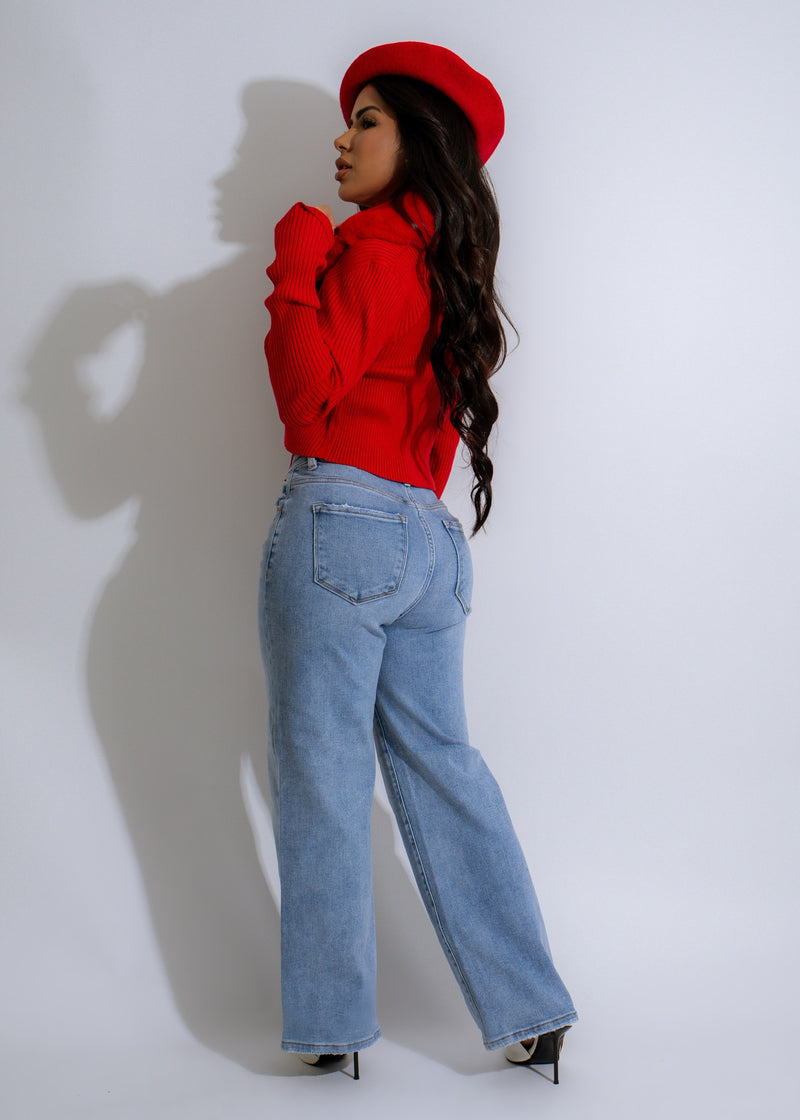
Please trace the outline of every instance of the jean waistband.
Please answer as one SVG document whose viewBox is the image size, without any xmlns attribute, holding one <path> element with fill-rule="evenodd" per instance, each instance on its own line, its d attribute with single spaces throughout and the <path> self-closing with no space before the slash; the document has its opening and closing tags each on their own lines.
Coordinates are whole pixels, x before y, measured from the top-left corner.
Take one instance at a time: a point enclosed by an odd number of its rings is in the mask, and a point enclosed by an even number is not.
<svg viewBox="0 0 800 1120">
<path fill-rule="evenodd" d="M 286 481 L 296 480 L 311 481 L 349 482 L 386 495 L 397 500 L 409 502 L 425 508 L 446 508 L 433 490 L 385 478 L 348 464 L 341 464 L 309 456 L 293 455 Z"/>
</svg>

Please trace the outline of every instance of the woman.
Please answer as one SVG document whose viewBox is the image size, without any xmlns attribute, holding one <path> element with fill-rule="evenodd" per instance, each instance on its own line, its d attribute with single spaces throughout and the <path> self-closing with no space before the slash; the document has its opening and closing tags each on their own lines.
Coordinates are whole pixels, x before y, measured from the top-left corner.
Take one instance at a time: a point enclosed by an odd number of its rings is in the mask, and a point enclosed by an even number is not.
<svg viewBox="0 0 800 1120">
<path fill-rule="evenodd" d="M 486 444 L 498 410 L 488 379 L 504 358 L 505 342 L 493 280 L 499 233 L 497 207 L 482 166 L 503 135 L 503 104 L 490 82 L 445 48 L 414 42 L 382 45 L 361 54 L 346 72 L 339 97 L 348 128 L 336 139 L 338 195 L 361 209 L 335 230 L 328 208 L 296 204 L 278 224 L 266 355 L 292 462 L 264 551 L 260 605 L 261 639 L 270 700 L 270 782 L 282 888 L 283 1047 L 313 1064 L 356 1052 L 377 1042 L 370 824 L 375 751 L 418 885 L 438 936 L 487 1049 L 505 1048 L 510 1061 L 537 1063 L 557 1062 L 564 1033 L 576 1017 L 569 995 L 554 968 L 534 889 L 500 792 L 480 755 L 468 743 L 462 691 L 462 647 L 471 594 L 470 552 L 461 527 L 440 501 L 460 439 L 468 449 L 474 474 L 475 529 L 482 527 L 490 510 L 492 467 Z"/>
</svg>

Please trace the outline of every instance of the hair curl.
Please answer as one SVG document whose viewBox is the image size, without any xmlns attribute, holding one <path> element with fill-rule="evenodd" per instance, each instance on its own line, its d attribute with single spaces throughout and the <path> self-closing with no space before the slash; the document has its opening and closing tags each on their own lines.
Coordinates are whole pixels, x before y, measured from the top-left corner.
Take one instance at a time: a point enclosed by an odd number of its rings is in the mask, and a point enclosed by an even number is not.
<svg viewBox="0 0 800 1120">
<path fill-rule="evenodd" d="M 449 97 L 424 81 L 390 74 L 369 81 L 396 116 L 405 164 L 405 175 L 392 203 L 403 214 L 402 195 L 409 190 L 422 197 L 433 213 L 434 231 L 426 256 L 435 308 L 442 318 L 439 333 L 431 351 L 431 362 L 442 399 L 441 424 L 447 415 L 469 451 L 474 480 L 470 495 L 475 509 L 474 535 L 485 523 L 491 509 L 493 465 L 487 449 L 490 435 L 498 415 L 498 403 L 488 381 L 506 358 L 507 344 L 501 316 L 512 326 L 495 290 L 494 279 L 501 226 L 496 199 L 488 176 L 479 159 L 473 130 L 465 114 Z"/>
</svg>

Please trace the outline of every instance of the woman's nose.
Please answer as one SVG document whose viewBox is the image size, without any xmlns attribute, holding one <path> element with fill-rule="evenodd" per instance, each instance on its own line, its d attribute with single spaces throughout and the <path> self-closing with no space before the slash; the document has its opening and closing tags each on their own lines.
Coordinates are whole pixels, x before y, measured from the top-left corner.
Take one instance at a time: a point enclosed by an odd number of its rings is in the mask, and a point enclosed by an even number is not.
<svg viewBox="0 0 800 1120">
<path fill-rule="evenodd" d="M 346 131 L 346 132 L 337 137 L 334 141 L 334 145 L 337 150 L 341 151 L 347 148 L 350 129 Z"/>
</svg>

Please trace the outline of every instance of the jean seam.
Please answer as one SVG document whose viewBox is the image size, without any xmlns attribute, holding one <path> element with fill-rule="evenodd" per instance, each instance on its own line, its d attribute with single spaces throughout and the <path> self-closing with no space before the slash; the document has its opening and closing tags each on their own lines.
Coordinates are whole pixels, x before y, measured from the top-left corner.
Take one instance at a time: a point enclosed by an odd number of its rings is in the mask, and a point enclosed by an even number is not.
<svg viewBox="0 0 800 1120">
<path fill-rule="evenodd" d="M 380 1028 L 377 1028 L 370 1036 L 344 1044 L 333 1044 L 326 1042 L 302 1043 L 296 1040 L 283 1039 L 281 1043 L 281 1049 L 295 1053 L 331 1053 L 344 1055 L 353 1051 L 364 1049 L 376 1042 L 382 1037 Z"/>
<path fill-rule="evenodd" d="M 395 766 L 389 749 L 384 727 L 376 706 L 375 721 L 379 732 L 378 745 L 390 779 L 396 817 L 403 827 L 413 859 L 418 886 L 442 945 L 454 971 L 465 998 L 485 1038 L 485 1027 L 476 999 L 466 976 L 461 962 L 446 933 L 408 812 Z"/>
<path fill-rule="evenodd" d="M 265 550 L 265 573 L 264 571 L 265 582 L 267 582 L 272 563 L 284 513 L 286 497 L 283 493 L 276 504 L 276 514 L 272 525 L 268 542 L 268 549 Z"/>
<path fill-rule="evenodd" d="M 410 504 L 415 505 L 424 510 L 434 510 L 446 508 L 442 501 L 429 505 L 418 503 L 414 500 L 351 478 L 341 478 L 333 476 L 328 476 L 304 478 L 292 474 L 290 481 L 292 487 L 301 485 L 314 484 L 331 484 L 352 486 L 375 493 L 403 505 Z"/>
<path fill-rule="evenodd" d="M 537 1036 L 566 1025 L 578 1022 L 577 1012 L 571 1011 L 552 1019 L 510 1032 L 493 1039 L 484 1039 L 485 1046 L 490 1050 L 499 1049 L 518 1041 Z"/>
<path fill-rule="evenodd" d="M 422 509 L 412 500 L 411 504 L 416 510 L 417 515 L 424 529 L 428 545 L 429 563 L 426 575 L 418 594 L 407 608 L 397 616 L 395 621 L 399 621 L 409 614 L 425 595 L 430 585 L 433 575 L 435 564 L 435 547 L 432 534 L 429 526 L 422 513 Z"/>
</svg>

